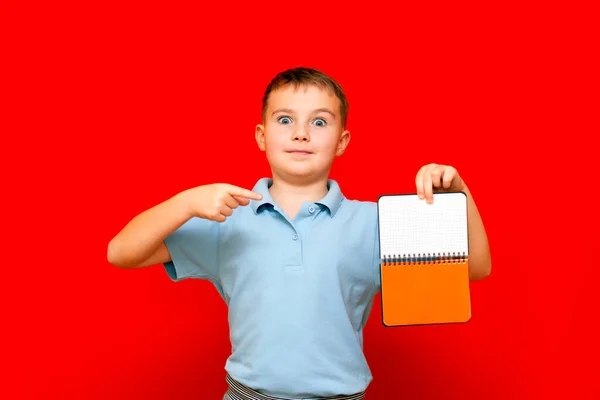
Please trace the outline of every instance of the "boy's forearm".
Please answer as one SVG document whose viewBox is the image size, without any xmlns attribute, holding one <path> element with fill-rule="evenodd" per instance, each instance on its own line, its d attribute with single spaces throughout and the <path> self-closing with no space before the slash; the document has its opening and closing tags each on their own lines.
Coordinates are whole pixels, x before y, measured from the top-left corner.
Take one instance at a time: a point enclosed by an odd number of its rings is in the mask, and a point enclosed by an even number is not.
<svg viewBox="0 0 600 400">
<path fill-rule="evenodd" d="M 191 218 L 188 205 L 187 192 L 184 191 L 161 203 L 141 213 L 132 219 L 109 243 L 107 258 L 112 265 L 123 267 L 132 267 L 141 263 L 152 256 L 164 239 Z"/>
<path fill-rule="evenodd" d="M 489 245 L 484 225 L 473 198 L 468 188 L 465 186 L 464 192 L 467 194 L 468 210 L 468 228 L 469 250 L 469 274 L 471 280 L 480 280 L 486 278 L 491 272 L 491 259 Z"/>
</svg>

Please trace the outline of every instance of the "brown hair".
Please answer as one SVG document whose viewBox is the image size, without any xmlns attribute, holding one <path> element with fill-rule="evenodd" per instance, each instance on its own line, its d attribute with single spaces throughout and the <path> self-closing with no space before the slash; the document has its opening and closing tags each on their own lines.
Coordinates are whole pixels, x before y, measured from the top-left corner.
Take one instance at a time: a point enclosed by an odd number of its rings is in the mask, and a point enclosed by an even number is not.
<svg viewBox="0 0 600 400">
<path fill-rule="evenodd" d="M 342 123 L 342 127 L 345 128 L 348 114 L 348 103 L 344 92 L 340 84 L 332 78 L 320 71 L 315 69 L 302 67 L 298 67 L 278 73 L 272 80 L 265 91 L 262 102 L 262 117 L 264 122 L 266 115 L 267 105 L 270 93 L 288 84 L 292 84 L 296 87 L 306 85 L 315 85 L 321 88 L 331 90 L 340 101 L 340 111 Z"/>
</svg>

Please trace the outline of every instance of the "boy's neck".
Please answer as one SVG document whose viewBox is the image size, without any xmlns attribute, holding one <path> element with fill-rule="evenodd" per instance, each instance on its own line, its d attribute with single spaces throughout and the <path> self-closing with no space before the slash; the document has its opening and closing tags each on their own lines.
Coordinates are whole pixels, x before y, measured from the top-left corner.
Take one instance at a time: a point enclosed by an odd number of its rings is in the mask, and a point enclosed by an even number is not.
<svg viewBox="0 0 600 400">
<path fill-rule="evenodd" d="M 280 206 L 285 212 L 293 218 L 301 206 L 304 201 L 313 202 L 320 200 L 328 194 L 327 181 L 327 177 L 312 181 L 296 182 L 283 179 L 273 176 L 273 182 L 269 189 L 270 194 L 276 204 Z"/>
</svg>

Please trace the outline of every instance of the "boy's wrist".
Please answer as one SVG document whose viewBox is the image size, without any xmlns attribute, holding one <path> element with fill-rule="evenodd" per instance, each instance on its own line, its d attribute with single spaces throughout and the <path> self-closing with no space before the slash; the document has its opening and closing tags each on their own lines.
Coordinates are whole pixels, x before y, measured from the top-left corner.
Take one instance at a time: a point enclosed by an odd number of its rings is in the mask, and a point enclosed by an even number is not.
<svg viewBox="0 0 600 400">
<path fill-rule="evenodd" d="M 181 213 L 186 221 L 195 216 L 192 210 L 191 191 L 187 189 L 175 195 L 173 199 L 174 201 L 173 206 L 176 213 Z"/>
</svg>

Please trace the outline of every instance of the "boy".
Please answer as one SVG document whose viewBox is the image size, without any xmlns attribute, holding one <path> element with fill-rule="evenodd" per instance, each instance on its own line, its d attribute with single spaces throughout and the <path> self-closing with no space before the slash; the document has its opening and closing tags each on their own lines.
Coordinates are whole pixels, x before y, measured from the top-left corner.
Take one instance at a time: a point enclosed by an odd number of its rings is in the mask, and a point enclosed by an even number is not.
<svg viewBox="0 0 600 400">
<path fill-rule="evenodd" d="M 224 399 L 362 399 L 372 377 L 362 351 L 363 330 L 379 287 L 379 251 L 376 203 L 349 200 L 344 197 L 337 182 L 328 178 L 333 159 L 343 154 L 350 140 L 350 134 L 345 128 L 348 106 L 343 90 L 335 80 L 315 69 L 297 68 L 279 73 L 268 86 L 263 99 L 262 124 L 257 125 L 255 135 L 258 147 L 266 154 L 273 177 L 260 179 L 251 190 L 227 184 L 214 184 L 188 189 L 135 217 L 108 245 L 108 261 L 117 267 L 132 268 L 163 264 L 172 281 L 193 278 L 210 280 L 227 304 L 232 352 L 225 365 L 229 387 Z M 432 202 L 432 191 L 465 191 L 468 199 L 471 280 L 482 279 L 490 273 L 491 265 L 485 229 L 468 188 L 453 167 L 431 164 L 420 169 L 416 176 L 416 189 L 423 201 Z"/>
</svg>

